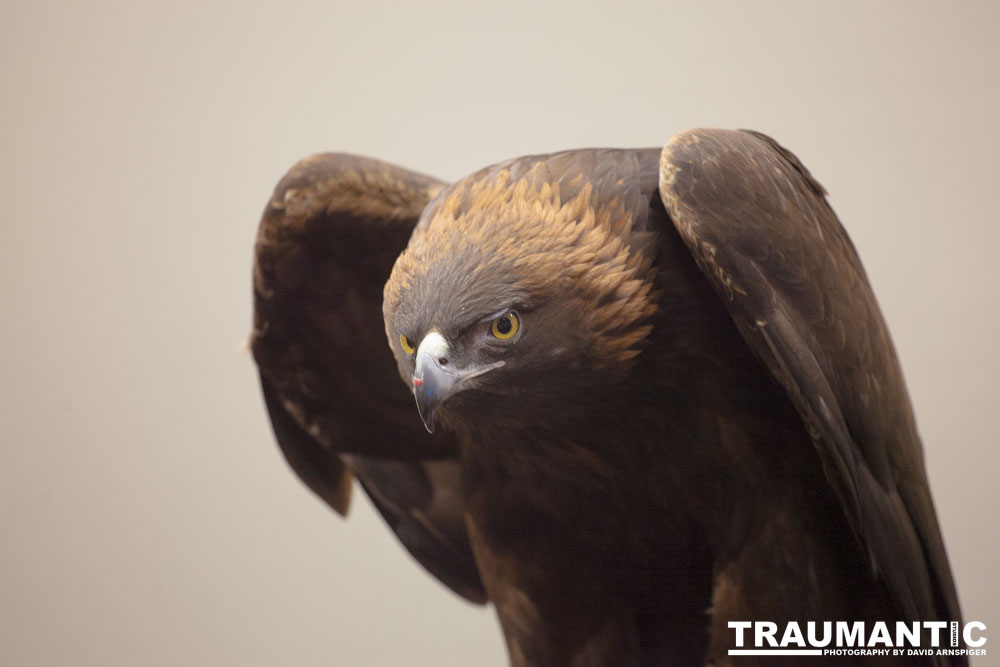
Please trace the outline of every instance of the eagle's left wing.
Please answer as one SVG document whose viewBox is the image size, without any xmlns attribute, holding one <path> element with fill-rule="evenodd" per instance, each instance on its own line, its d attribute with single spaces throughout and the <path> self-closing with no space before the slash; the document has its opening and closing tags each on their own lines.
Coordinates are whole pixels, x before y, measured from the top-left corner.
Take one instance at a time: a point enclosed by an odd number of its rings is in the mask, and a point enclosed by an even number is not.
<svg viewBox="0 0 1000 667">
<path fill-rule="evenodd" d="M 887 583 L 902 617 L 913 620 L 960 620 L 957 596 L 924 471 L 922 452 L 900 367 L 885 324 L 854 247 L 824 197 L 825 192 L 795 156 L 764 135 L 745 131 L 702 129 L 677 134 L 663 149 L 660 164 L 660 194 L 670 217 L 749 346 L 783 386 L 810 431 L 829 481 L 844 507 L 848 520 L 866 551 L 873 574 Z"/>
</svg>

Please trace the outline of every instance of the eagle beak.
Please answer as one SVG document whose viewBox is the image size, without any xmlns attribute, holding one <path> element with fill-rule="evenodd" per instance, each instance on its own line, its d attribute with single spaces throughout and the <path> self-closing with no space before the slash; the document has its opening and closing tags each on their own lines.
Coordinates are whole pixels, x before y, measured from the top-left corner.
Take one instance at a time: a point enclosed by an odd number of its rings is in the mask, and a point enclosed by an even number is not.
<svg viewBox="0 0 1000 667">
<path fill-rule="evenodd" d="M 435 423 L 435 409 L 454 392 L 462 376 L 447 368 L 449 349 L 447 342 L 438 332 L 432 331 L 421 341 L 416 354 L 416 364 L 412 381 L 418 412 L 428 432 L 433 434 Z"/>
<path fill-rule="evenodd" d="M 439 332 L 431 331 L 423 339 L 417 349 L 414 374 L 412 378 L 413 390 L 419 414 L 428 432 L 433 434 L 435 426 L 435 411 L 445 400 L 462 389 L 467 381 L 504 365 L 502 360 L 483 366 L 475 366 L 468 368 L 459 368 L 449 357 L 451 351 L 447 342 Z"/>
</svg>

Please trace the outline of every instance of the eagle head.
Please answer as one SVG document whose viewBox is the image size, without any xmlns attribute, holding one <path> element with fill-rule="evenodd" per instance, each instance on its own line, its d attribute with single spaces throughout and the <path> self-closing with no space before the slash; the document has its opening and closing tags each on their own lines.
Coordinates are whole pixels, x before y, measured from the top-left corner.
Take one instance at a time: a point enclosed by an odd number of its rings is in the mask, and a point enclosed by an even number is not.
<svg viewBox="0 0 1000 667">
<path fill-rule="evenodd" d="M 651 330 L 650 320 L 655 307 L 650 235 L 643 230 L 649 205 L 639 193 L 636 174 L 621 173 L 629 164 L 595 174 L 599 151 L 575 151 L 548 156 L 524 158 L 485 169 L 444 190 L 427 206 L 404 252 L 398 257 L 384 291 L 383 312 L 387 336 L 403 380 L 412 389 L 421 419 L 432 433 L 437 422 L 474 431 L 484 428 L 553 427 L 608 402 L 616 384 L 627 375 Z"/>
</svg>

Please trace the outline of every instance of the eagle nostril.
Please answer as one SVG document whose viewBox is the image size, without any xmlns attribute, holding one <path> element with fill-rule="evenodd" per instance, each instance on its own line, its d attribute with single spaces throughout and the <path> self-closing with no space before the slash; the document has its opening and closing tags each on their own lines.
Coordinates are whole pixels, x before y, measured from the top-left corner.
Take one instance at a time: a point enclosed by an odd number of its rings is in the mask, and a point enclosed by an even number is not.
<svg viewBox="0 0 1000 667">
<path fill-rule="evenodd" d="M 439 357 L 438 359 L 438 363 L 442 366 L 444 366 L 448 364 L 449 363 L 447 358 L 443 357 Z"/>
</svg>

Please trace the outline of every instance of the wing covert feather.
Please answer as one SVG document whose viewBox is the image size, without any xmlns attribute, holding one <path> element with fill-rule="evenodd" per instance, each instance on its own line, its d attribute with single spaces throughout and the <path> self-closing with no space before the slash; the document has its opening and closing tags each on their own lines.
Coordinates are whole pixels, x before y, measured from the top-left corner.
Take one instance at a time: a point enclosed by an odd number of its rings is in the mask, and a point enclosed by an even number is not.
<svg viewBox="0 0 1000 667">
<path fill-rule="evenodd" d="M 250 339 L 275 435 L 290 465 L 309 488 L 341 514 L 347 512 L 352 471 L 406 548 L 430 571 L 460 595 L 480 603 L 485 597 L 465 531 L 461 495 L 453 491 L 457 477 L 456 442 L 447 432 L 430 437 L 421 424 L 411 394 L 402 383 L 386 340 L 382 314 L 382 288 L 427 202 L 444 186 L 439 181 L 377 160 L 342 154 L 317 154 L 298 163 L 282 178 L 265 210 L 258 231 L 254 268 L 254 328 Z"/>
<path fill-rule="evenodd" d="M 787 391 L 813 437 L 828 480 L 844 506 L 847 517 L 868 554 L 872 571 L 887 582 L 903 616 L 914 620 L 959 619 L 959 607 L 925 474 L 922 451 L 900 367 L 889 334 L 855 249 L 826 200 L 825 191 L 795 156 L 765 135 L 744 131 L 701 129 L 678 134 L 662 150 L 660 165 L 660 195 L 671 219 L 751 348 Z"/>
</svg>

